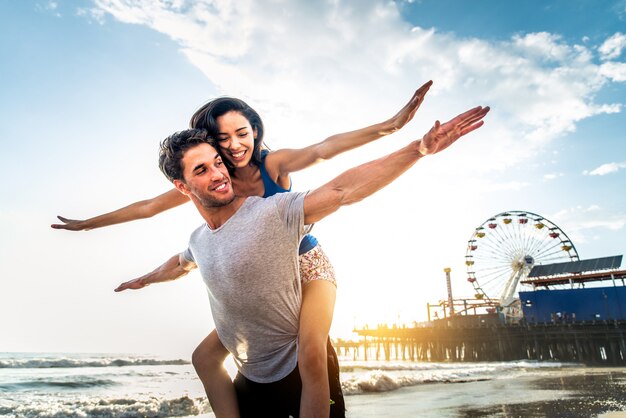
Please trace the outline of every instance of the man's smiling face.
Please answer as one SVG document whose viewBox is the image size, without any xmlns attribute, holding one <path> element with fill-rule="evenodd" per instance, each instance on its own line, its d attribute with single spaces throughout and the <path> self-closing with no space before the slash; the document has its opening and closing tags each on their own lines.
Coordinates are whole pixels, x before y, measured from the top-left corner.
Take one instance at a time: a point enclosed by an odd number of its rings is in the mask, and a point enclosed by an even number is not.
<svg viewBox="0 0 626 418">
<path fill-rule="evenodd" d="M 175 180 L 174 185 L 193 200 L 197 200 L 203 207 L 210 208 L 218 207 L 228 205 L 234 200 L 235 196 L 228 171 L 216 149 L 206 143 L 201 143 L 185 151 L 184 155 L 181 161 L 184 181 Z"/>
</svg>

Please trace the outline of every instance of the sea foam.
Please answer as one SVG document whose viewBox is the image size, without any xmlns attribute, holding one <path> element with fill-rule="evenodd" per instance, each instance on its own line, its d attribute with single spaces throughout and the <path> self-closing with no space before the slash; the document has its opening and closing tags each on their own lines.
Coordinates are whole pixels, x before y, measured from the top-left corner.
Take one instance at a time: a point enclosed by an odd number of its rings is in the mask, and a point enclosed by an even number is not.
<svg viewBox="0 0 626 418">
<path fill-rule="evenodd" d="M 146 418 L 175 417 L 196 415 L 209 412 L 210 408 L 207 401 L 203 399 L 193 399 L 187 396 L 171 399 L 151 398 L 145 399 L 123 398 L 97 399 L 76 399 L 65 401 L 54 399 L 49 399 L 20 405 L 0 407 L 0 416 L 4 417 L 45 418 L 83 418 L 87 417 L 110 418 Z"/>
</svg>

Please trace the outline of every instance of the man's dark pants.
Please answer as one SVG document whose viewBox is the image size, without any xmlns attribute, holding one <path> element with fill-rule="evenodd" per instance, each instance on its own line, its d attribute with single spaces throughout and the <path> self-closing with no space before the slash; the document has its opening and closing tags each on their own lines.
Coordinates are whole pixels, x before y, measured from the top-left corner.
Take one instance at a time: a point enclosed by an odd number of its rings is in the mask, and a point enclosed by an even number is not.
<svg viewBox="0 0 626 418">
<path fill-rule="evenodd" d="M 265 384 L 253 382 L 238 373 L 234 381 L 234 385 L 236 390 L 241 418 L 256 417 L 269 417 L 286 418 L 290 416 L 297 418 L 299 413 L 302 385 L 298 367 L 296 367 L 288 376 L 276 382 Z M 329 339 L 327 345 L 327 358 L 330 394 L 331 399 L 330 418 L 345 418 L 345 405 L 339 377 L 339 365 L 335 350 Z"/>
</svg>

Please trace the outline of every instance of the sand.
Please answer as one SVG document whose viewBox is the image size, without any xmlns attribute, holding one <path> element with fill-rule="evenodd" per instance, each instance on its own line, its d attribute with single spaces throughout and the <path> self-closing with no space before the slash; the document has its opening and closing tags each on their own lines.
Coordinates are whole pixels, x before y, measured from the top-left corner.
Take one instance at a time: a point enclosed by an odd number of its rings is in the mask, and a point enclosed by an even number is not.
<svg viewBox="0 0 626 418">
<path fill-rule="evenodd" d="M 562 373 L 554 372 L 539 376 L 526 376 L 522 375 L 512 379 L 507 377 L 492 380 L 460 383 L 438 383 L 409 387 L 381 394 L 366 394 L 347 397 L 348 417 L 549 417 L 590 417 L 601 416 L 605 418 L 626 417 L 626 384 L 626 369 L 584 369 Z"/>
</svg>

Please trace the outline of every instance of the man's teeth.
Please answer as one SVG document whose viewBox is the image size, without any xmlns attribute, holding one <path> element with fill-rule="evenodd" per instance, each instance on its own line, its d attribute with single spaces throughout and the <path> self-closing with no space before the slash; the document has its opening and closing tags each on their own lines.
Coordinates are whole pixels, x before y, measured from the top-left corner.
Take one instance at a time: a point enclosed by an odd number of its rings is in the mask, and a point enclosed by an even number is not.
<svg viewBox="0 0 626 418">
<path fill-rule="evenodd" d="M 226 187 L 226 183 L 224 183 L 214 189 L 216 191 L 221 191 L 225 189 Z"/>
</svg>

